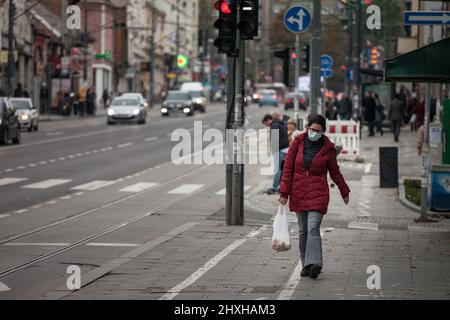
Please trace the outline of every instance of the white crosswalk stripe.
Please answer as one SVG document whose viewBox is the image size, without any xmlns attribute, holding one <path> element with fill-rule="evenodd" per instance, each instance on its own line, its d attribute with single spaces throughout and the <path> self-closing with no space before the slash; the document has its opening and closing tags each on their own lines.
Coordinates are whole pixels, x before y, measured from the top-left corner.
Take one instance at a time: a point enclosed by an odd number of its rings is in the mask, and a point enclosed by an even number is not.
<svg viewBox="0 0 450 320">
<path fill-rule="evenodd" d="M 71 182 L 73 180 L 61 179 L 51 179 L 47 180 L 25 186 L 21 188 L 30 189 L 46 189 L 60 185 L 66 184 Z"/>
<path fill-rule="evenodd" d="M 221 196 L 226 195 L 226 189 L 224 189 L 220 190 L 220 191 L 216 193 L 216 195 Z M 245 186 L 244 187 L 244 192 L 246 192 L 250 190 L 251 188 L 252 187 L 247 185 Z"/>
<path fill-rule="evenodd" d="M 204 187 L 204 185 L 194 184 L 184 184 L 168 192 L 170 194 L 189 194 L 194 192 Z"/>
<path fill-rule="evenodd" d="M 117 182 L 113 181 L 108 181 L 96 180 L 98 181 L 94 181 L 81 185 L 71 188 L 71 190 L 84 191 L 92 191 L 109 186 Z"/>
<path fill-rule="evenodd" d="M 136 193 L 149 189 L 158 185 L 158 183 L 138 183 L 127 187 L 120 190 L 118 191 L 123 192 Z"/>
<path fill-rule="evenodd" d="M 5 179 L 0 179 L 0 186 L 3 186 L 20 182 L 28 180 L 25 178 L 3 178 Z"/>
</svg>

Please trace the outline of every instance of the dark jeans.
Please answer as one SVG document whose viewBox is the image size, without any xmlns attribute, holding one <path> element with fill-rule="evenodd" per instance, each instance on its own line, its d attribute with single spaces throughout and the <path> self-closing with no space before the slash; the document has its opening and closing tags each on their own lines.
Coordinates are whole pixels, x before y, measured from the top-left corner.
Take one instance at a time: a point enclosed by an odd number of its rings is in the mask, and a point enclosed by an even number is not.
<svg viewBox="0 0 450 320">
<path fill-rule="evenodd" d="M 375 134 L 375 129 L 374 131 L 375 125 L 375 121 L 373 120 L 369 120 L 371 121 L 368 121 L 369 130 L 369 134 L 370 136 L 374 136 Z"/>
<path fill-rule="evenodd" d="M 398 140 L 400 135 L 401 129 L 401 120 L 392 120 L 391 123 L 392 131 L 394 135 L 395 140 Z"/>
</svg>

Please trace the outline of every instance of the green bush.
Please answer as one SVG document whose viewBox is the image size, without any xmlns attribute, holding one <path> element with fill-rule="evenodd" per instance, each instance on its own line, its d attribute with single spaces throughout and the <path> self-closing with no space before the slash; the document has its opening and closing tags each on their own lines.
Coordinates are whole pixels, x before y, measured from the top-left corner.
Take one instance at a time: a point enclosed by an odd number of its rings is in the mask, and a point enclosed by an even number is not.
<svg viewBox="0 0 450 320">
<path fill-rule="evenodd" d="M 406 199 L 414 204 L 418 206 L 421 206 L 421 181 L 419 180 L 404 180 L 405 192 Z"/>
</svg>

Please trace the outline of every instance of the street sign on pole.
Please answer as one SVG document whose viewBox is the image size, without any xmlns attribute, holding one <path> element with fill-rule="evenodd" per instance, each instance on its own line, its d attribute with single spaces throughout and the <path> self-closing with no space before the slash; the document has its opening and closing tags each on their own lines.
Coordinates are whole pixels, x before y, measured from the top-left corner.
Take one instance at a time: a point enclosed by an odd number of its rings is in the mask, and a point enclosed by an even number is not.
<svg viewBox="0 0 450 320">
<path fill-rule="evenodd" d="M 322 77 L 327 78 L 331 78 L 333 75 L 333 71 L 330 69 L 322 69 L 321 74 Z"/>
<path fill-rule="evenodd" d="M 284 24 L 288 30 L 294 33 L 301 33 L 306 32 L 311 25 L 312 20 L 311 15 L 307 8 L 299 5 L 295 5 L 288 9 L 285 14 L 284 19 Z"/>
<path fill-rule="evenodd" d="M 450 11 L 436 11 L 426 12 L 424 11 L 420 12 L 408 11 L 404 13 L 404 25 L 439 25 L 450 24 Z"/>
<path fill-rule="evenodd" d="M 324 69 L 331 69 L 333 67 L 334 63 L 332 57 L 328 55 L 322 55 L 321 58 L 321 68 Z"/>
</svg>

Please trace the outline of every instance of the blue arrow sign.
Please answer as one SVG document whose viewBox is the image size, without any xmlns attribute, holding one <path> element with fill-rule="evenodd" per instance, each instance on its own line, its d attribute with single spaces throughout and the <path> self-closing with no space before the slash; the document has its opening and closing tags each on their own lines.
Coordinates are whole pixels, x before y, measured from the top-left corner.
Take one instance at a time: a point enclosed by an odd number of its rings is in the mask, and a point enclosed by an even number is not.
<svg viewBox="0 0 450 320">
<path fill-rule="evenodd" d="M 321 58 L 321 69 L 330 69 L 332 68 L 334 63 L 332 57 L 328 55 L 322 55 Z"/>
<path fill-rule="evenodd" d="M 450 11 L 444 12 L 433 11 L 431 12 L 417 12 L 409 11 L 404 13 L 404 25 L 439 25 L 450 24 Z"/>
<path fill-rule="evenodd" d="M 288 30 L 294 33 L 301 33 L 307 31 L 311 24 L 312 20 L 310 12 L 306 8 L 302 6 L 296 5 L 287 10 L 284 17 L 284 24 Z"/>
<path fill-rule="evenodd" d="M 330 69 L 322 69 L 321 72 L 321 76 L 325 78 L 329 78 L 333 77 L 333 71 Z"/>
</svg>

